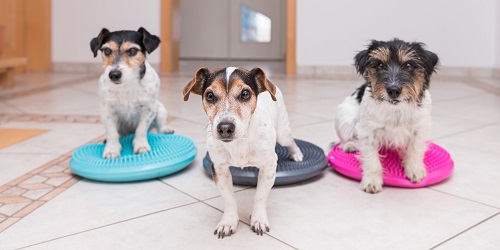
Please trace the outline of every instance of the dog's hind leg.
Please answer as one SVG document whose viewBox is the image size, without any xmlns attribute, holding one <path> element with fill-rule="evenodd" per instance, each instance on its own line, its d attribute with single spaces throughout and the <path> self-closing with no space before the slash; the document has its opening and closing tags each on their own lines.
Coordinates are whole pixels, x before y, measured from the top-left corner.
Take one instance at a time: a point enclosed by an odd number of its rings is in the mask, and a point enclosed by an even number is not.
<svg viewBox="0 0 500 250">
<path fill-rule="evenodd" d="M 156 104 L 157 108 L 157 114 L 155 119 L 151 127 L 153 127 L 157 129 L 158 133 L 163 134 L 173 134 L 174 130 L 170 128 L 166 125 L 167 121 L 167 118 L 168 114 L 166 109 L 163 104 L 161 104 L 158 100 Z"/>
<path fill-rule="evenodd" d="M 282 100 L 278 100 L 277 118 L 276 135 L 276 139 L 279 144 L 287 148 L 290 155 L 290 158 L 294 161 L 299 162 L 303 160 L 303 155 L 300 149 L 296 144 L 291 134 L 291 130 L 286 109 L 284 104 Z"/>
<path fill-rule="evenodd" d="M 360 105 L 357 101 L 354 96 L 349 96 L 337 107 L 335 119 L 335 128 L 338 136 L 340 140 L 340 148 L 345 152 L 349 153 L 358 151 L 356 144 L 357 144 L 356 126 L 357 122 Z"/>
</svg>

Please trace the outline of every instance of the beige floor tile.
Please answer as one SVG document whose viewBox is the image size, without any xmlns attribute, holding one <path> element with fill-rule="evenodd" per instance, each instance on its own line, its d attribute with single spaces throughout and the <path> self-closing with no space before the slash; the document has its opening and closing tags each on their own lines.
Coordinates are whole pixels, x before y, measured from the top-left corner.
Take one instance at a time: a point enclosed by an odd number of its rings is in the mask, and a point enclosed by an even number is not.
<svg viewBox="0 0 500 250">
<path fill-rule="evenodd" d="M 500 167 L 500 154 L 494 154 L 472 149 L 463 145 L 457 145 L 439 141 L 437 142 L 449 152 L 455 164 L 454 172 L 450 179 L 441 184 L 430 187 L 437 190 L 463 198 L 500 208 L 500 187 L 497 182 L 500 178 L 500 173 L 498 170 Z"/>
<path fill-rule="evenodd" d="M 6 101 L 9 105 L 30 114 L 60 114 L 83 115 L 95 115 L 96 112 L 90 112 L 88 110 L 97 111 L 98 115 L 99 102 L 99 98 L 93 94 L 86 93 L 81 91 L 69 88 L 60 88 L 27 96 L 10 99 Z"/>
<path fill-rule="evenodd" d="M 41 154 L 62 154 L 67 153 L 84 144 L 104 134 L 104 129 L 101 124 L 88 124 L 66 123 L 29 123 L 14 122 L 0 125 L 0 127 L 13 128 L 42 129 L 47 129 L 48 131 L 40 135 L 16 144 L 4 149 L 0 150 L 0 153 L 25 153 L 30 154 L 34 153 Z"/>
<path fill-rule="evenodd" d="M 30 249 L 154 249 L 294 249 L 279 241 L 268 236 L 257 236 L 245 225 L 239 224 L 238 232 L 234 235 L 220 239 L 213 235 L 213 230 L 221 215 L 220 211 L 201 203 L 198 203 L 174 209 L 105 227 L 81 233 L 27 248 Z"/>
<path fill-rule="evenodd" d="M 339 142 L 338 136 L 335 131 L 334 121 L 328 121 L 305 126 L 301 126 L 292 130 L 292 134 L 294 138 L 301 139 L 312 143 L 316 145 L 324 150 L 326 155 L 331 149 L 330 144 L 333 142 Z"/>
<path fill-rule="evenodd" d="M 196 159 L 185 169 L 177 174 L 166 176 L 160 180 L 183 192 L 199 200 L 203 200 L 215 197 L 220 195 L 220 193 L 212 179 L 204 170 L 202 161 L 205 156 L 207 151 L 205 143 L 198 143 L 197 147 L 198 149 L 198 154 Z M 248 187 L 235 185 L 233 190 L 238 191 Z"/>
<path fill-rule="evenodd" d="M 329 169 L 320 177 L 315 180 L 300 184 L 283 187 L 274 188 L 271 192 L 268 203 L 268 214 L 272 236 L 293 246 L 302 249 L 427 249 L 437 244 L 500 211 L 500 210 L 427 189 L 402 189 L 386 187 L 381 193 L 375 195 L 364 193 L 358 189 L 358 182 L 346 179 L 335 174 Z M 239 208 L 239 216 L 242 221 L 249 222 L 255 188 L 240 191 L 235 195 Z M 224 208 L 221 197 L 206 201 L 210 204 L 220 209 Z"/>
<path fill-rule="evenodd" d="M 499 155 L 500 155 L 500 123 L 495 125 L 484 126 L 458 134 L 450 137 L 446 137 L 435 141 L 445 143 L 450 143 L 456 145 L 461 145 L 465 147 L 470 149 L 470 153 L 478 151 Z"/>
<path fill-rule="evenodd" d="M 492 123 L 474 121 L 457 118 L 438 115 L 432 115 L 432 126 L 429 140 L 433 140 L 450 136 L 454 136 L 457 134 L 480 128 Z"/>
<path fill-rule="evenodd" d="M 184 194 L 156 180 L 143 182 L 116 184 L 99 183 L 82 180 L 67 190 L 0 234 L 0 245 L 5 249 L 11 249 L 21 247 L 107 225 L 167 209 L 194 202 L 195 200 Z"/>
<path fill-rule="evenodd" d="M 443 250 L 450 249 L 448 250 L 463 249 L 478 249 L 487 250 L 489 249 L 494 250 L 499 248 L 500 244 L 500 237 L 498 237 L 500 234 L 500 216 L 498 213 L 496 216 L 458 236 L 448 241 L 436 248 L 438 250 Z"/>
<path fill-rule="evenodd" d="M 20 176 L 25 174 L 53 160 L 59 156 L 56 154 L 35 154 L 25 153 L 21 154 L 13 153 L 0 153 L 0 186 L 9 182 L 15 179 Z"/>
<path fill-rule="evenodd" d="M 21 114 L 22 112 L 22 111 L 14 106 L 13 106 L 9 104 L 4 101 L 0 101 L 0 115 L 1 113 L 8 114 Z"/>
<path fill-rule="evenodd" d="M 485 94 L 477 96 L 453 100 L 434 104 L 432 112 L 435 115 L 464 119 L 472 121 L 489 123 L 492 122 L 500 122 L 500 97 L 492 94 Z"/>
<path fill-rule="evenodd" d="M 430 91 L 432 98 L 433 103 L 438 103 L 460 99 L 462 98 L 478 96 L 482 94 L 486 94 L 488 93 L 480 89 L 476 88 L 464 83 L 452 81 L 441 81 L 432 81 L 430 85 Z"/>
</svg>

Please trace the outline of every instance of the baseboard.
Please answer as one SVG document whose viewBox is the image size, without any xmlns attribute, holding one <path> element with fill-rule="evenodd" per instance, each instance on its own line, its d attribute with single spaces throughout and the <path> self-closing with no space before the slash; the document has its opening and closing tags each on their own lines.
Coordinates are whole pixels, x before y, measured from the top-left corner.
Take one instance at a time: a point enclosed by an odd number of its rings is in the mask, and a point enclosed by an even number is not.
<svg viewBox="0 0 500 250">
<path fill-rule="evenodd" d="M 354 66 L 338 66 L 316 65 L 297 65 L 297 75 L 307 77 L 337 77 L 356 78 L 358 77 L 356 72 Z M 500 69 L 488 68 L 479 68 L 457 67 L 447 67 L 441 66 L 437 71 L 436 77 L 439 78 L 500 78 Z"/>
<path fill-rule="evenodd" d="M 101 64 L 97 63 L 84 63 L 64 62 L 58 62 L 52 64 L 52 71 L 55 73 L 99 73 L 103 72 L 103 68 Z M 160 64 L 151 64 L 152 68 L 153 67 L 158 73 L 160 69 Z"/>
<path fill-rule="evenodd" d="M 494 76 L 495 79 L 500 79 L 500 69 L 495 69 Z"/>
</svg>

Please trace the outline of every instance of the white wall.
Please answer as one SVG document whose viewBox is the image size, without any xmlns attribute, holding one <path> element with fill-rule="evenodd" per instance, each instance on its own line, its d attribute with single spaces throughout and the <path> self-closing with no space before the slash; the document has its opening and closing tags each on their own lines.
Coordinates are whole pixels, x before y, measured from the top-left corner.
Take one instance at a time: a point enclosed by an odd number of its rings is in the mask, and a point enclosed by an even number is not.
<svg viewBox="0 0 500 250">
<path fill-rule="evenodd" d="M 496 53 L 495 51 L 496 57 L 496 68 L 499 69 L 500 69 L 500 0 L 497 0 L 496 3 L 496 44 Z"/>
<path fill-rule="evenodd" d="M 485 67 L 492 68 L 495 64 L 500 65 L 500 38 L 495 42 L 496 31 L 500 29 L 498 25 L 499 21 L 497 6 L 498 0 L 483 0 L 479 1 L 465 0 L 422 0 L 418 1 L 396 0 L 375 1 L 370 0 L 335 1 L 319 0 L 298 0 L 297 7 L 297 62 L 298 66 L 319 65 L 352 65 L 354 55 L 363 48 L 372 39 L 388 40 L 394 37 L 410 41 L 420 41 L 427 44 L 428 49 L 439 54 L 443 67 Z"/>
<path fill-rule="evenodd" d="M 82 63 L 97 62 L 101 61 L 100 56 L 94 59 L 89 45 L 92 38 L 97 36 L 100 31 L 103 27 L 107 28 L 111 31 L 118 30 L 136 30 L 141 26 L 147 29 L 151 33 L 160 36 L 160 0 L 147 0 L 143 1 L 129 0 L 52 0 L 52 63 L 77 62 Z M 149 61 L 153 63 L 159 63 L 160 59 L 160 55 L 159 48 L 149 56 Z"/>
</svg>

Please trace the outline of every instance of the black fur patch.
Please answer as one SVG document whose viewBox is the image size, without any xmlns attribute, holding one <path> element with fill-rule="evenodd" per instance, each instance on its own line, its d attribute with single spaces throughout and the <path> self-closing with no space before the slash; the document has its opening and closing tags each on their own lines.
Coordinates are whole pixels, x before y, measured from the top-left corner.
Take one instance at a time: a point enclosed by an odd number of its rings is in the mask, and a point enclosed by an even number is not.
<svg viewBox="0 0 500 250">
<path fill-rule="evenodd" d="M 364 84 L 355 91 L 352 95 L 352 96 L 356 95 L 356 100 L 359 102 L 357 103 L 361 103 L 361 102 L 365 93 L 365 89 L 367 88 L 367 84 L 366 83 Z"/>
<path fill-rule="evenodd" d="M 146 72 L 146 67 L 145 63 L 143 63 L 140 68 L 140 78 L 141 80 L 144 76 Z"/>
<path fill-rule="evenodd" d="M 125 30 L 119 31 L 110 32 L 105 28 L 102 29 L 98 36 L 92 39 L 90 43 L 91 50 L 94 54 L 94 57 L 97 56 L 97 52 L 101 47 L 104 44 L 110 41 L 116 42 L 119 47 L 126 41 L 134 43 L 140 46 L 142 53 L 145 55 L 152 52 L 157 48 L 160 43 L 160 39 L 156 36 L 151 34 L 141 27 L 138 31 Z"/>
</svg>

